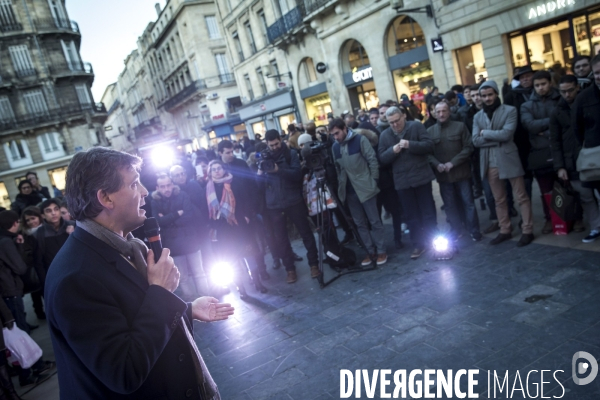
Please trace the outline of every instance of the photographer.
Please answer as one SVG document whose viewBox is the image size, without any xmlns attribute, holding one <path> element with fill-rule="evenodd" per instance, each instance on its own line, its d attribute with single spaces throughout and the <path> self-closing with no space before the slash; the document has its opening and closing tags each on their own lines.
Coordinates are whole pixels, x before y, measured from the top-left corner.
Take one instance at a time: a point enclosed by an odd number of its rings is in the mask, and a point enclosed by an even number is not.
<svg viewBox="0 0 600 400">
<path fill-rule="evenodd" d="M 264 191 L 266 202 L 266 213 L 273 227 L 278 248 L 283 249 L 286 245 L 278 243 L 287 235 L 285 220 L 286 216 L 293 222 L 301 236 L 307 251 L 307 255 L 311 271 L 311 278 L 319 277 L 317 245 L 315 239 L 307 219 L 307 213 L 302 194 L 302 173 L 297 152 L 289 148 L 283 143 L 279 134 L 276 130 L 267 130 L 265 137 L 269 151 L 261 153 L 257 178 L 260 189 Z M 287 283 L 296 283 L 297 275 L 295 270 L 293 253 L 286 249 L 282 257 L 287 273 Z"/>
</svg>

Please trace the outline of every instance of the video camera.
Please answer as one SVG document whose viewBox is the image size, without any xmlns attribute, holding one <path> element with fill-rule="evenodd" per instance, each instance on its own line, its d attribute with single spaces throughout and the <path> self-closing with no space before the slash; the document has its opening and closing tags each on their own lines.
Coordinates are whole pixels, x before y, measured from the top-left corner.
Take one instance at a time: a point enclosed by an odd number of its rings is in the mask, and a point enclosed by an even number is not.
<svg viewBox="0 0 600 400">
<path fill-rule="evenodd" d="M 276 166 L 276 161 L 273 152 L 268 148 L 261 152 L 256 152 L 255 156 L 258 166 L 258 168 L 264 172 L 268 173 L 274 171 Z"/>
<path fill-rule="evenodd" d="M 329 157 L 328 155 L 327 146 L 321 142 L 313 141 L 313 142 L 305 144 L 301 151 L 302 157 L 305 161 L 306 167 L 314 171 L 324 169 L 324 168 Z"/>
</svg>

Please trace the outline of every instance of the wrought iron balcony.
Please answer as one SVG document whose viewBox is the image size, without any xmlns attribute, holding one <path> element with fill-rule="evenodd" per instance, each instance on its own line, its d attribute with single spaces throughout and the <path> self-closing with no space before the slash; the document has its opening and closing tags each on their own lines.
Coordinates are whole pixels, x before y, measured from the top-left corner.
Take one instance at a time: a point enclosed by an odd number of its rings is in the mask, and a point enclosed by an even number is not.
<svg viewBox="0 0 600 400">
<path fill-rule="evenodd" d="M 276 21 L 275 23 L 268 27 L 267 32 L 270 44 L 274 42 L 279 38 L 287 33 L 297 26 L 301 24 L 303 19 L 304 14 L 304 10 L 299 6 L 290 11 L 281 18 Z"/>
<path fill-rule="evenodd" d="M 32 127 L 39 124 L 56 121 L 61 121 L 67 118 L 74 117 L 90 111 L 94 113 L 106 113 L 106 109 L 103 103 L 94 103 L 96 104 L 82 105 L 76 105 L 48 110 L 44 112 L 34 113 L 29 113 L 12 118 L 4 119 L 0 119 L 0 132 L 11 129 Z"/>
<path fill-rule="evenodd" d="M 219 75 L 220 83 L 223 84 L 231 83 L 235 83 L 235 78 L 234 74 L 230 73 L 226 73 L 228 74 L 221 74 Z"/>
<path fill-rule="evenodd" d="M 205 81 L 202 79 L 193 82 L 189 85 L 164 102 L 162 103 L 161 107 L 163 107 L 167 110 L 174 108 L 178 104 L 202 89 L 207 88 Z"/>
<path fill-rule="evenodd" d="M 4 24 L 4 23 L 0 25 L 0 32 L 6 33 L 7 32 L 13 32 L 20 31 L 24 30 L 22 24 L 18 23 L 14 22 L 16 23 L 8 24 Z"/>
<path fill-rule="evenodd" d="M 77 23 L 68 19 L 52 18 L 46 18 L 44 19 L 39 19 L 35 21 L 35 25 L 38 30 L 55 30 L 68 31 L 76 33 L 80 33 L 80 31 Z"/>
<path fill-rule="evenodd" d="M 25 69 L 19 69 L 15 71 L 17 77 L 22 78 L 37 76 L 37 71 L 33 68 L 29 68 Z"/>
</svg>

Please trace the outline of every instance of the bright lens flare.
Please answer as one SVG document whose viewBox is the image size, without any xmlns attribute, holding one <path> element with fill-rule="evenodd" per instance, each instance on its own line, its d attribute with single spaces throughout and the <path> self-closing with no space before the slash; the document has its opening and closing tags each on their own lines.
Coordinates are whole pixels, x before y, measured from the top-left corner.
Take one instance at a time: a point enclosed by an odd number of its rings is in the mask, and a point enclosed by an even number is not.
<svg viewBox="0 0 600 400">
<path fill-rule="evenodd" d="M 444 252 L 448 250 L 449 248 L 449 242 L 447 238 L 441 236 L 437 236 L 433 241 L 433 246 L 435 251 L 440 252 Z"/>
<path fill-rule="evenodd" d="M 229 285 L 233 280 L 234 273 L 232 267 L 228 263 L 222 262 L 215 265 L 212 269 L 211 276 L 212 282 L 216 285 L 220 287 L 225 287 Z"/>
<path fill-rule="evenodd" d="M 151 156 L 152 161 L 154 165 L 160 168 L 167 168 L 171 166 L 174 160 L 174 154 L 173 150 L 167 147 L 158 147 L 152 151 Z"/>
</svg>

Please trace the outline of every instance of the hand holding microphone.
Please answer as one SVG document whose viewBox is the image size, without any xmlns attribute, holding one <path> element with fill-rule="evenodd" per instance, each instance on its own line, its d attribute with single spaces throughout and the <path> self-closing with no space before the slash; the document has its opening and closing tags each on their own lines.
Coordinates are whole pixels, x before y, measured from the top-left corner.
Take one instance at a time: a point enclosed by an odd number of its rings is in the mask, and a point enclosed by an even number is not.
<svg viewBox="0 0 600 400">
<path fill-rule="evenodd" d="M 160 228 L 155 218 L 147 218 L 144 224 L 144 231 L 150 245 L 147 257 L 148 273 L 148 283 L 151 285 L 158 285 L 172 292 L 178 287 L 180 274 L 171 257 L 169 249 L 162 249 L 162 243 L 160 237 Z"/>
</svg>

